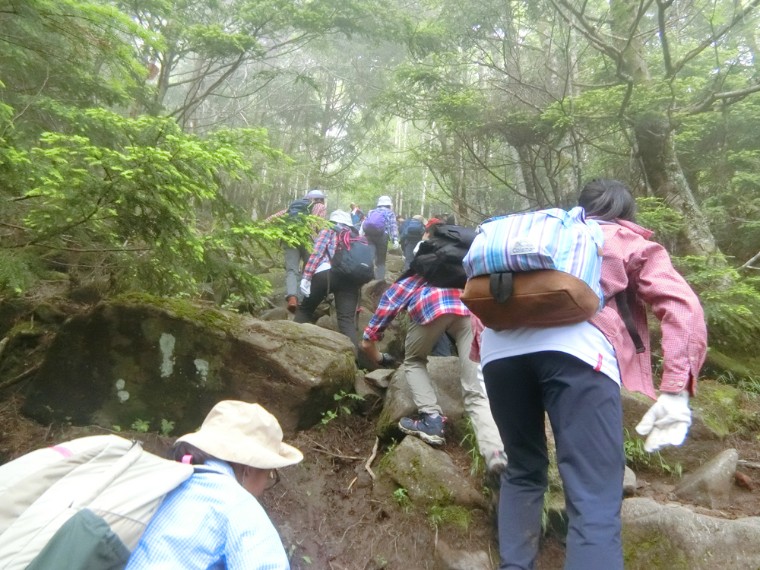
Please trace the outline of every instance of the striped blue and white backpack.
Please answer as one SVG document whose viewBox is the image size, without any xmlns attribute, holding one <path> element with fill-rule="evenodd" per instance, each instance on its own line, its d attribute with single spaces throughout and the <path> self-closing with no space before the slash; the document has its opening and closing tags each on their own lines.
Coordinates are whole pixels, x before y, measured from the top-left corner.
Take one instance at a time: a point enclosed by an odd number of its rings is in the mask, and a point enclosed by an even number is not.
<svg viewBox="0 0 760 570">
<path fill-rule="evenodd" d="M 604 236 L 596 220 L 586 220 L 584 208 L 576 207 L 568 211 L 556 208 L 492 218 L 481 224 L 479 231 L 463 261 L 468 280 L 461 298 L 468 307 L 487 327 L 497 330 L 525 327 L 545 327 L 576 323 L 588 320 L 603 306 L 603 296 L 600 285 L 603 241 Z"/>
</svg>

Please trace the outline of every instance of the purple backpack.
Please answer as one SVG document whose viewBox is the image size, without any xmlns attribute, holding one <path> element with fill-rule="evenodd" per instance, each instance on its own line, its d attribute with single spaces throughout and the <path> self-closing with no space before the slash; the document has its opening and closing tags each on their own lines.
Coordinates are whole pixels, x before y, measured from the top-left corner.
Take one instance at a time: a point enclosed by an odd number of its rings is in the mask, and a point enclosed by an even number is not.
<svg viewBox="0 0 760 570">
<path fill-rule="evenodd" d="M 384 212 L 379 209 L 373 209 L 368 214 L 363 224 L 364 234 L 372 236 L 379 236 L 385 233 L 386 223 L 386 217 Z"/>
</svg>

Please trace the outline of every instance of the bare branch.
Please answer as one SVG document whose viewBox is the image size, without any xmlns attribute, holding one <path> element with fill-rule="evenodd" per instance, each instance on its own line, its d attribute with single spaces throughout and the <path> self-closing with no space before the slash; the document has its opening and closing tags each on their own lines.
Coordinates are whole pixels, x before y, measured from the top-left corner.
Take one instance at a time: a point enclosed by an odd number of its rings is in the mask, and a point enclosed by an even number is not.
<svg viewBox="0 0 760 570">
<path fill-rule="evenodd" d="M 755 9 L 760 4 L 760 0 L 752 0 L 746 7 L 739 12 L 735 14 L 733 18 L 724 26 L 703 41 L 695 48 L 689 52 L 678 62 L 672 66 L 669 77 L 673 77 L 681 71 L 686 64 L 720 39 L 725 35 L 736 25 Z"/>
</svg>

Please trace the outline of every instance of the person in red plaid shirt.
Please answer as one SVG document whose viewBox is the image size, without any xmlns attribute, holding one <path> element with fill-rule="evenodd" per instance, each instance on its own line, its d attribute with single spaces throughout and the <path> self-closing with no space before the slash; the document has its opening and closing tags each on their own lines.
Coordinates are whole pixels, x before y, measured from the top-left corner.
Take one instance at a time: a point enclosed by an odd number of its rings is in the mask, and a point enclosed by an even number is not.
<svg viewBox="0 0 760 570">
<path fill-rule="evenodd" d="M 361 290 L 361 286 L 344 279 L 331 279 L 331 261 L 336 252 L 339 232 L 353 229 L 350 213 L 340 210 L 334 210 L 328 219 L 335 224 L 331 227 L 321 230 L 314 244 L 314 249 L 305 266 L 300 284 L 300 289 L 304 297 L 294 316 L 294 322 L 300 323 L 315 322 L 315 310 L 330 292 L 334 297 L 338 330 L 350 339 L 355 348 L 358 349 L 356 314 Z"/>
<path fill-rule="evenodd" d="M 405 433 L 418 437 L 430 445 L 441 445 L 445 443 L 444 419 L 427 366 L 428 358 L 437 340 L 445 333 L 454 339 L 459 353 L 460 375 L 465 410 L 473 422 L 479 449 L 490 473 L 499 473 L 507 464 L 500 437 L 490 411 L 488 400 L 477 377 L 477 365 L 469 359 L 473 336 L 469 311 L 460 299 L 461 289 L 433 287 L 417 274 L 399 280 L 390 286 L 383 295 L 363 335 L 362 348 L 370 359 L 382 366 L 387 364 L 387 356 L 380 353 L 376 345 L 393 319 L 403 311 L 407 311 L 410 321 L 405 341 L 404 373 L 420 418 L 401 417 L 398 427 Z"/>
<path fill-rule="evenodd" d="M 548 457 L 544 416 L 549 415 L 556 445 L 557 461 L 564 488 L 568 518 L 565 570 L 623 570 L 620 511 L 622 504 L 625 460 L 620 386 L 654 397 L 645 302 L 661 323 L 663 363 L 659 398 L 635 429 L 647 438 L 644 449 L 651 452 L 665 445 L 681 445 L 692 420 L 688 402 L 706 355 L 707 331 L 699 299 L 673 265 L 665 247 L 649 239 L 653 233 L 635 224 L 635 201 L 629 189 L 620 181 L 599 179 L 586 184 L 578 200 L 588 216 L 600 223 L 604 236 L 601 288 L 605 295 L 605 307 L 589 321 L 565 326 L 494 331 L 473 320 L 473 328 L 483 330 L 473 345 L 473 357 L 481 362 L 491 409 L 510 460 L 502 476 L 498 520 L 501 568 L 532 568 L 538 551 L 544 495 L 548 484 Z M 626 295 L 635 331 L 626 327 L 620 294 Z"/>
</svg>

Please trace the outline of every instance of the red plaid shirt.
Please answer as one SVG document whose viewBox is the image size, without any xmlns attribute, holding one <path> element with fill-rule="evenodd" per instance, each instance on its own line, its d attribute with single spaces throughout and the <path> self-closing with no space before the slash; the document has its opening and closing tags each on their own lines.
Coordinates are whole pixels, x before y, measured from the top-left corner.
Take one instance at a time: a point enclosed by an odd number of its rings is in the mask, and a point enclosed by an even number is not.
<svg viewBox="0 0 760 570">
<path fill-rule="evenodd" d="M 327 261 L 329 262 L 334 255 L 337 245 L 337 232 L 329 227 L 321 230 L 315 241 L 313 250 L 305 266 L 302 274 L 302 278 L 311 281 L 315 272 L 321 263 Z"/>
<path fill-rule="evenodd" d="M 628 390 L 644 393 L 652 398 L 656 397 L 651 364 L 651 350 L 645 306 L 649 305 L 661 324 L 663 361 L 660 391 L 674 393 L 687 389 L 694 395 L 698 375 L 706 356 L 707 334 L 703 311 L 697 296 L 673 266 L 669 255 L 662 245 L 648 240 L 654 233 L 631 222 L 620 220 L 615 223 L 600 222 L 605 238 L 601 282 L 607 305 L 589 321 L 600 330 L 614 347 L 623 385 Z M 645 352 L 638 354 L 627 328 L 615 307 L 614 295 L 628 288 L 630 282 L 633 286 L 638 301 L 630 306 L 637 330 L 645 346 Z M 479 339 L 484 325 L 473 316 L 474 340 L 470 357 L 479 362 Z"/>
<path fill-rule="evenodd" d="M 368 325 L 365 329 L 363 338 L 367 340 L 378 341 L 382 339 L 383 333 L 393 320 L 402 310 L 406 310 L 411 318 L 419 324 L 426 324 L 445 314 L 454 314 L 462 316 L 469 316 L 470 312 L 460 299 L 462 290 L 454 288 L 442 288 L 431 286 L 420 276 L 415 275 L 400 280 L 391 285 L 384 293 Z"/>
</svg>

